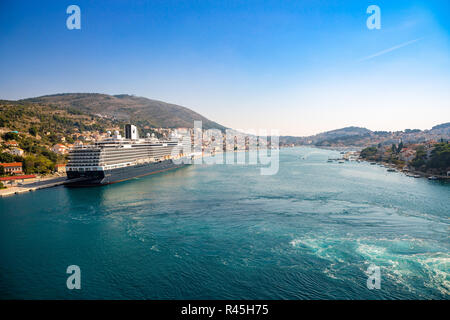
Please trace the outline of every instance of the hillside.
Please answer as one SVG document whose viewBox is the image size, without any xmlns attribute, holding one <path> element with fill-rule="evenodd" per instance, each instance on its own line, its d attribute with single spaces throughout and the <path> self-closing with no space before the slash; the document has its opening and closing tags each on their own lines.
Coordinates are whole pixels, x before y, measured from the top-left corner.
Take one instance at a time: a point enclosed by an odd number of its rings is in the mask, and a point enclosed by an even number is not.
<svg viewBox="0 0 450 320">
<path fill-rule="evenodd" d="M 338 129 L 318 134 L 309 138 L 313 144 L 320 146 L 324 145 L 322 146 L 330 145 L 334 143 L 351 143 L 356 141 L 364 137 L 369 137 L 373 132 L 365 128 L 355 127 L 346 127 L 344 128 Z"/>
<path fill-rule="evenodd" d="M 398 143 L 400 141 L 411 143 L 422 143 L 429 140 L 433 140 L 437 141 L 442 140 L 450 140 L 450 123 L 445 123 L 433 127 L 429 130 L 409 129 L 402 131 L 391 132 L 383 131 L 372 131 L 366 128 L 354 127 L 348 127 L 321 133 L 312 136 L 304 137 L 282 136 L 280 139 L 280 145 L 312 145 L 324 147 L 364 147 L 374 145 L 389 145 Z"/>
<path fill-rule="evenodd" d="M 68 108 L 77 110 L 85 113 L 134 123 L 139 127 L 157 127 L 168 128 L 187 127 L 192 128 L 195 120 L 201 120 L 204 129 L 215 128 L 223 130 L 225 127 L 204 117 L 201 115 L 185 107 L 160 101 L 123 94 L 119 95 L 110 95 L 94 93 L 66 93 L 62 94 L 50 95 L 20 100 L 20 102 L 26 102 L 44 104 L 61 108 Z"/>
<path fill-rule="evenodd" d="M 124 124 L 130 122 L 136 124 L 141 137 L 150 132 L 159 137 L 166 134 L 155 128 L 193 127 L 194 120 L 201 120 L 204 129 L 213 128 L 226 129 L 222 126 L 209 120 L 197 113 L 184 107 L 144 98 L 125 95 L 112 96 L 101 94 L 60 94 L 14 101 L 0 100 L 0 162 L 22 162 L 24 171 L 28 173 L 49 173 L 54 170 L 56 163 L 63 163 L 67 161 L 67 155 L 59 153 L 58 149 L 54 149 L 55 144 L 64 144 L 69 146 L 77 141 L 85 143 L 104 138 L 106 131 L 119 130 L 123 134 Z M 15 146 L 23 151 L 14 151 Z M 15 155 L 14 152 L 23 152 Z"/>
<path fill-rule="evenodd" d="M 308 145 L 325 146 L 330 146 L 338 144 L 345 144 L 343 145 L 355 144 L 357 145 L 361 139 L 370 137 L 373 133 L 373 132 L 365 128 L 356 127 L 352 126 L 320 133 L 312 136 L 302 137 L 288 136 L 284 136 L 280 137 L 280 143 L 283 144 Z"/>
<path fill-rule="evenodd" d="M 71 144 L 78 140 L 82 141 L 87 133 L 101 134 L 109 130 L 124 128 L 122 123 L 116 120 L 107 119 L 90 115 L 71 108 L 65 109 L 60 109 L 54 106 L 12 101 L 0 101 L 0 162 L 22 162 L 25 173 L 49 173 L 54 170 L 56 163 L 66 163 L 66 156 L 54 153 L 51 149 L 55 144 L 62 143 Z M 18 147 L 23 150 L 24 154 L 20 155 L 11 154 L 12 147 L 7 144 L 13 142 Z"/>
<path fill-rule="evenodd" d="M 435 126 L 434 125 L 430 131 L 434 133 L 438 133 L 450 135 L 450 122 L 449 122 L 438 125 Z"/>
</svg>

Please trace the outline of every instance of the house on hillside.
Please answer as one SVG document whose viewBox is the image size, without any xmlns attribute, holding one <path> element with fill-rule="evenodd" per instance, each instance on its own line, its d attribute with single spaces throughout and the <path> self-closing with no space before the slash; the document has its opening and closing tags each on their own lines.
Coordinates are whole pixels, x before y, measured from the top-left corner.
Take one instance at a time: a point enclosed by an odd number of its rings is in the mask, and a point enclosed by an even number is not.
<svg viewBox="0 0 450 320">
<path fill-rule="evenodd" d="M 24 152 L 25 151 L 19 148 L 13 148 L 7 151 L 6 152 L 13 155 L 18 156 L 23 156 Z"/>
<path fill-rule="evenodd" d="M 68 149 L 65 145 L 59 144 L 55 144 L 51 149 L 52 152 L 62 155 L 68 153 Z"/>
<path fill-rule="evenodd" d="M 0 163 L 0 167 L 1 165 L 4 169 L 4 172 L 10 174 L 20 174 L 23 172 L 22 169 L 22 162 L 14 162 L 12 163 Z"/>
<path fill-rule="evenodd" d="M 66 173 L 66 165 L 64 164 L 56 164 L 55 167 L 55 172 L 60 173 Z"/>
<path fill-rule="evenodd" d="M 414 159 L 416 155 L 416 151 L 414 149 L 408 148 L 403 148 L 399 155 L 399 159 L 403 161 L 408 162 Z"/>
<path fill-rule="evenodd" d="M 18 147 L 18 143 L 16 141 L 12 140 L 10 141 L 3 142 L 5 143 L 3 144 L 7 147 Z"/>
</svg>

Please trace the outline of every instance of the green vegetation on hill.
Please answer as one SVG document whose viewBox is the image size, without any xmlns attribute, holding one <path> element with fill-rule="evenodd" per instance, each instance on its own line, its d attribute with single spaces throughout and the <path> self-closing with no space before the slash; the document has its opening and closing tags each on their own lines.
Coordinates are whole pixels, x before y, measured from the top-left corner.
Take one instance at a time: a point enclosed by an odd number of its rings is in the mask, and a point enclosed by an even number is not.
<svg viewBox="0 0 450 320">
<path fill-rule="evenodd" d="M 375 157 L 378 151 L 377 147 L 367 147 L 360 152 L 360 156 L 365 159 L 373 160 Z"/>
<path fill-rule="evenodd" d="M 416 148 L 416 154 L 415 158 L 411 161 L 411 164 L 414 168 L 418 169 L 426 164 L 427 160 L 427 154 L 424 146 L 420 146 Z"/>
<path fill-rule="evenodd" d="M 446 143 L 440 143 L 436 145 L 435 146 L 431 154 L 431 158 L 428 164 L 428 167 L 431 168 L 444 169 L 450 167 L 450 145 L 447 141 Z"/>
<path fill-rule="evenodd" d="M 20 132 L 26 132 L 33 136 L 40 135 L 42 139 L 55 143 L 58 138 L 76 133 L 95 130 L 102 131 L 105 127 L 117 125 L 118 122 L 91 116 L 91 115 L 80 112 L 75 113 L 69 110 L 53 106 L 27 103 L 19 103 L 15 102 L 5 103 L 0 103 L 0 127 L 6 127 L 12 130 L 16 130 Z M 50 132 L 50 135 L 47 136 L 46 132 Z"/>
<path fill-rule="evenodd" d="M 121 95 L 113 96 L 101 94 L 78 94 L 74 93 L 45 96 L 17 101 L 10 101 L 0 100 L 0 128 L 3 148 L 0 145 L 0 162 L 22 162 L 24 171 L 28 173 L 50 173 L 55 167 L 56 163 L 66 162 L 66 156 L 58 155 L 51 151 L 51 147 L 58 143 L 74 143 L 75 140 L 83 138 L 83 133 L 104 132 L 115 129 L 123 129 L 125 124 L 130 122 L 138 126 L 141 136 L 147 133 L 155 133 L 159 138 L 160 134 L 152 128 L 161 127 L 165 128 L 192 127 L 195 120 L 201 120 L 204 129 L 212 128 L 225 129 L 225 127 L 209 120 L 197 113 L 184 107 L 144 98 L 127 95 Z M 14 156 L 8 153 L 7 141 L 16 141 L 19 147 L 25 151 L 24 157 Z"/>
<path fill-rule="evenodd" d="M 360 152 L 360 156 L 366 160 L 379 161 L 383 161 L 399 165 L 407 164 L 411 166 L 416 170 L 433 174 L 445 175 L 450 169 L 450 146 L 448 142 L 437 143 L 428 148 L 428 153 L 425 145 L 419 145 L 414 148 L 416 153 L 414 158 L 408 162 L 402 160 L 398 157 L 405 146 L 401 141 L 397 147 L 394 143 L 390 149 L 385 149 L 381 144 L 377 147 L 373 146 L 365 148 Z"/>
<path fill-rule="evenodd" d="M 63 162 L 67 159 L 63 156 L 55 153 L 48 149 L 48 146 L 41 145 L 41 141 L 23 134 L 19 134 L 11 132 L 7 132 L 2 137 L 4 141 L 16 141 L 21 149 L 23 149 L 26 153 L 23 157 L 4 152 L 0 153 L 0 163 L 22 162 L 24 172 L 28 174 L 35 173 L 47 174 L 53 171 L 57 162 Z"/>
<path fill-rule="evenodd" d="M 24 173 L 29 174 L 37 173 L 42 174 L 48 174 L 54 171 L 57 160 L 57 155 L 50 151 L 46 151 L 45 153 L 37 154 L 31 154 L 24 157 L 18 156 L 14 156 L 6 152 L 0 153 L 0 162 L 3 163 L 18 162 L 22 162 L 22 166 Z M 0 171 L 0 176 L 5 174 L 4 170 Z"/>
<path fill-rule="evenodd" d="M 425 170 L 434 169 L 439 171 L 444 175 L 450 168 L 450 144 L 447 142 L 442 142 L 437 144 L 436 143 L 428 160 L 427 155 L 423 146 L 420 146 L 416 151 L 416 157 L 412 160 L 411 164 L 417 169 Z"/>
<path fill-rule="evenodd" d="M 208 119 L 197 113 L 185 107 L 160 101 L 125 94 L 117 95 L 111 95 L 92 93 L 67 93 L 63 94 L 50 95 L 27 99 L 20 101 L 25 102 L 39 103 L 75 111 L 82 112 L 86 114 L 101 115 L 112 119 L 116 119 L 134 123 L 138 126 L 143 128 L 147 126 L 152 127 L 172 128 L 183 127 L 192 128 L 195 120 L 202 120 L 203 129 L 216 128 L 224 131 L 225 127 Z"/>
<path fill-rule="evenodd" d="M 66 156 L 58 155 L 50 150 L 54 144 L 65 142 L 72 143 L 77 139 L 77 136 L 87 131 L 93 131 L 104 132 L 109 129 L 125 124 L 120 122 L 93 116 L 76 110 L 59 108 L 53 106 L 30 103 L 22 103 L 7 101 L 0 101 L 0 129 L 4 132 L 1 136 L 3 146 L 0 151 L 0 162 L 22 162 L 24 173 L 38 173 L 45 174 L 53 171 L 56 163 L 66 162 Z M 13 141 L 17 142 L 19 148 L 23 149 L 25 153 L 24 156 L 14 156 L 6 152 L 7 150 L 5 142 L 9 142 Z"/>
</svg>

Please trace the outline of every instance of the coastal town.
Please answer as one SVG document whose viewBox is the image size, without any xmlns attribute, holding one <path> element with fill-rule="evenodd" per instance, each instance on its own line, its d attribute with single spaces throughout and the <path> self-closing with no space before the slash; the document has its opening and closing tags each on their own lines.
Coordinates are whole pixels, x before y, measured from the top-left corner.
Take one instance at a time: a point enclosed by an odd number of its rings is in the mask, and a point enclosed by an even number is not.
<svg viewBox="0 0 450 320">
<path fill-rule="evenodd" d="M 112 114 L 79 110 L 75 101 L 65 107 L 65 99 L 85 99 L 83 106 L 96 110 L 96 104 L 116 102 L 119 106 L 140 102 L 139 98 L 128 96 L 87 95 L 65 95 L 49 96 L 56 101 L 29 101 L 25 102 L 3 101 L 0 105 L 0 194 L 12 194 L 60 184 L 66 175 L 66 166 L 70 149 L 97 143 L 108 137 L 109 132 L 119 131 L 123 136 L 123 128 L 131 119 L 122 119 L 117 112 L 111 110 Z M 314 147 L 358 152 L 359 160 L 382 164 L 414 175 L 446 180 L 450 169 L 450 154 L 448 142 L 450 135 L 450 122 L 435 126 L 428 130 L 410 129 L 395 132 L 375 131 L 357 127 L 350 127 L 329 131 L 306 137 L 296 137 L 280 136 L 278 146 L 272 146 L 271 139 L 261 140 L 253 134 L 247 134 L 221 126 L 206 119 L 203 120 L 203 128 L 192 128 L 193 121 L 188 122 L 176 117 L 178 110 L 174 106 L 165 105 L 175 110 L 168 117 L 160 120 L 161 126 L 154 126 L 155 115 L 149 116 L 145 120 L 135 119 L 140 137 L 151 135 L 159 139 L 168 139 L 174 134 L 190 138 L 192 145 L 196 136 L 202 136 L 201 151 L 204 154 L 250 150 L 263 144 L 269 148 L 279 147 L 309 146 Z M 186 125 L 169 127 L 174 122 Z M 144 103 L 160 103 L 145 99 Z"/>
<path fill-rule="evenodd" d="M 6 128 L 0 128 L 0 195 L 19 193 L 62 184 L 66 176 L 66 164 L 68 160 L 69 151 L 74 148 L 90 145 L 104 140 L 109 137 L 110 132 L 120 132 L 120 126 L 99 130 L 85 131 L 81 133 L 75 128 L 76 132 L 70 135 L 56 134 L 56 139 L 54 132 L 46 131 L 39 133 L 33 129 L 23 132 Z M 249 137 L 240 139 L 239 133 L 235 132 L 233 143 L 226 144 L 226 135 L 223 135 L 223 149 L 216 141 L 211 131 L 191 128 L 143 128 L 152 132 L 152 136 L 168 140 L 172 135 L 188 136 L 193 142 L 195 134 L 202 136 L 202 152 L 210 154 L 225 151 L 248 150 Z M 48 141 L 57 142 L 53 144 L 44 143 Z M 51 137 L 53 139 L 45 139 Z"/>
<path fill-rule="evenodd" d="M 380 165 L 387 169 L 388 172 L 401 172 L 410 177 L 417 178 L 427 178 L 430 180 L 439 180 L 450 181 L 450 168 L 449 164 L 450 146 L 448 141 L 428 141 L 425 143 L 403 144 L 403 142 L 390 146 L 382 146 L 382 145 L 367 147 L 359 151 L 341 151 L 342 158 L 329 159 L 328 162 L 338 161 L 336 163 L 344 163 L 344 161 L 355 161 L 359 162 L 364 161 L 368 162 L 372 165 Z"/>
<path fill-rule="evenodd" d="M 32 130 L 28 132 L 11 131 L 3 127 L 0 131 L 0 182 L 1 194 L 11 194 L 35 190 L 41 188 L 59 185 L 63 183 L 66 175 L 66 164 L 68 160 L 68 154 L 71 149 L 101 141 L 108 137 L 108 131 L 97 130 L 80 132 L 76 132 L 69 136 L 59 135 L 57 142 L 51 145 L 30 145 L 30 139 L 36 142 L 44 139 Z M 370 145 L 364 148 L 353 147 L 353 151 L 342 152 L 343 156 L 339 159 L 330 159 L 329 162 L 336 160 L 340 163 L 353 160 L 364 161 L 385 166 L 388 171 L 400 171 L 412 177 L 426 177 L 431 180 L 446 180 L 450 178 L 450 144 L 442 138 L 438 141 L 433 139 L 426 139 L 422 142 L 404 142 L 400 139 L 399 143 L 387 139 L 383 140 L 366 141 L 365 145 Z M 210 131 L 202 130 L 202 152 L 214 153 L 232 151 L 244 151 L 249 150 L 252 136 L 242 134 L 236 131 L 231 131 L 232 137 L 223 134 L 221 143 L 217 142 Z M 192 142 L 196 133 L 194 128 L 146 128 L 159 137 L 167 139 L 174 134 L 189 136 Z M 334 147 L 326 147 L 333 149 L 341 149 L 346 146 L 339 145 Z M 49 137 L 53 132 L 47 131 L 42 134 Z M 294 145 L 281 144 L 280 147 L 293 147 Z M 112 127 L 109 129 L 119 131 L 120 127 Z M 420 137 L 425 136 L 420 131 Z"/>
</svg>

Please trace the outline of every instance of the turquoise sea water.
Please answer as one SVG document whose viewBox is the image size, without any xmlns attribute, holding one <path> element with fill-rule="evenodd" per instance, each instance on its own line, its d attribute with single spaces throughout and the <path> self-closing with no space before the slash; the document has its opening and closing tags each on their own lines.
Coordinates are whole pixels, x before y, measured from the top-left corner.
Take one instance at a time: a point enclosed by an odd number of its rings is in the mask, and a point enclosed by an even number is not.
<svg viewBox="0 0 450 320">
<path fill-rule="evenodd" d="M 353 299 L 448 299 L 450 295 L 450 243 L 449 238 L 450 184 L 411 178 L 399 173 L 388 173 L 385 168 L 364 163 L 348 162 L 343 164 L 327 163 L 328 157 L 337 157 L 337 152 L 303 148 L 280 150 L 280 168 L 277 175 L 263 177 L 257 167 L 237 165 L 209 165 L 193 166 L 103 187 L 72 189 L 60 187 L 0 199 L 0 298 L 39 299 Z M 74 264 L 81 267 L 81 290 L 68 290 L 66 286 L 66 267 Z M 371 263 L 381 267 L 381 289 L 368 290 L 366 270 Z"/>
</svg>

